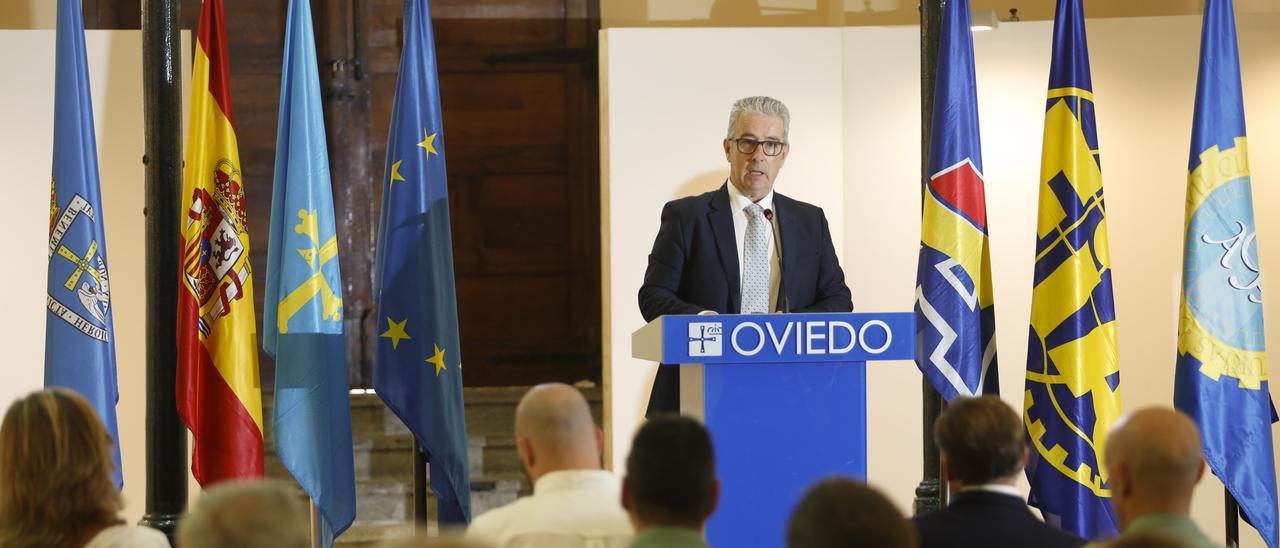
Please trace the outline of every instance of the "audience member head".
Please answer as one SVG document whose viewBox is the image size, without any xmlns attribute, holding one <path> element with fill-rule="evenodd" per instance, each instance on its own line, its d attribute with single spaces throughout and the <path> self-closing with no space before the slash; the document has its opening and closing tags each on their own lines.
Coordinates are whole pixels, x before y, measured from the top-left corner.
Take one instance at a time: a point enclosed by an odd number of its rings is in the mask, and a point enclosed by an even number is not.
<svg viewBox="0 0 1280 548">
<path fill-rule="evenodd" d="M 531 481 L 535 483 L 544 475 L 550 472 L 565 470 L 600 469 L 603 449 L 603 433 L 594 423 L 589 405 L 581 393 L 574 387 L 558 383 L 536 385 L 527 392 L 518 404 L 515 415 L 515 433 L 518 453 Z"/>
<path fill-rule="evenodd" d="M 9 548 L 74 546 L 83 544 L 103 528 L 124 522 L 117 516 L 123 507 L 123 500 L 113 478 L 112 440 L 95 411 L 87 401 L 72 391 L 54 388 L 32 393 L 10 405 L 0 428 L 0 545 Z"/>
<path fill-rule="evenodd" d="M 914 533 L 903 514 L 880 492 L 856 480 L 843 478 L 829 478 L 814 485 L 808 489 L 792 513 L 787 532 L 787 547 L 792 548 L 839 548 L 851 546 L 870 548 L 910 548 L 915 546 Z"/>
<path fill-rule="evenodd" d="M 948 404 L 935 423 L 934 439 L 940 451 L 945 478 L 954 492 L 966 486 L 996 483 L 1012 485 L 1025 465 L 1027 454 L 1022 421 L 1010 406 L 994 395 L 972 398 L 957 398 Z"/>
<path fill-rule="evenodd" d="M 709 433 L 699 422 L 691 418 L 671 415 L 653 418 L 641 427 L 633 439 L 631 450 L 626 463 L 626 476 L 623 483 L 622 501 L 637 531 L 651 526 L 673 526 L 701 530 L 717 505 L 719 494 L 719 483 L 716 478 L 714 452 Z"/>
<path fill-rule="evenodd" d="M 1136 518 L 1151 513 L 1161 513 L 1187 516 L 1190 512 L 1192 492 L 1204 471 L 1199 433 L 1193 421 L 1185 415 L 1171 408 L 1149 407 L 1123 417 L 1114 425 L 1104 448 L 1104 460 L 1109 476 L 1112 495 L 1111 500 L 1123 529 Z"/>
<path fill-rule="evenodd" d="M 190 510 L 180 523 L 177 532 L 178 545 L 184 548 L 308 548 L 310 544 L 310 520 L 308 510 L 299 495 L 295 494 L 287 483 L 278 481 L 246 480 L 221 483 L 209 489 Z"/>
</svg>

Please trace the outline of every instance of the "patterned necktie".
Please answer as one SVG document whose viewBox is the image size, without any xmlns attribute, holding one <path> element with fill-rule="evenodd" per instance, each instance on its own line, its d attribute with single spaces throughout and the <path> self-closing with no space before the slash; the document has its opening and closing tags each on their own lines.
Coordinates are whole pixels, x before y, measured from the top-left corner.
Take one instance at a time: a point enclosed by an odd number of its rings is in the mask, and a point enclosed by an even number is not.
<svg viewBox="0 0 1280 548">
<path fill-rule="evenodd" d="M 765 219 L 763 208 L 757 204 L 752 204 L 744 208 L 748 221 L 744 241 L 741 312 L 745 314 L 769 313 L 770 274 L 769 265 L 769 251 L 767 233 L 769 225 Z"/>
</svg>

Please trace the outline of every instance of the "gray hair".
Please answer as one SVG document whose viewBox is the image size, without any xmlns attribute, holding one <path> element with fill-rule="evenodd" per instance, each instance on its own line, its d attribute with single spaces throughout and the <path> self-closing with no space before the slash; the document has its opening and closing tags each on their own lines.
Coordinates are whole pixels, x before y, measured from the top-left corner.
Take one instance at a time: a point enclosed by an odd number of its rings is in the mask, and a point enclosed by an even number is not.
<svg viewBox="0 0 1280 548">
<path fill-rule="evenodd" d="M 286 482 L 273 480 L 247 480 L 222 483 L 208 490 L 179 524 L 177 532 L 178 545 L 184 548 L 310 548 L 310 529 L 308 512 L 302 500 L 305 495 Z"/>
<path fill-rule="evenodd" d="M 790 116 L 788 108 L 779 100 L 766 96 L 754 96 L 740 99 L 734 102 L 730 113 L 727 134 L 727 139 L 737 138 L 734 134 L 740 119 L 744 114 L 757 114 L 780 118 L 783 124 L 783 141 L 788 142 Z"/>
</svg>

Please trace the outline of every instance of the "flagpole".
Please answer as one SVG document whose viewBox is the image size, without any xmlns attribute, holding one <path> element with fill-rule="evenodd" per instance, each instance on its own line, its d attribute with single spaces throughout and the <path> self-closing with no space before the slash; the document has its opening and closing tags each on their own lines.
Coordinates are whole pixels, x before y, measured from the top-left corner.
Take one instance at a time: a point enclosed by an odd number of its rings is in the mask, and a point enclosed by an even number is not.
<svg viewBox="0 0 1280 548">
<path fill-rule="evenodd" d="M 321 548 L 321 520 L 318 507 L 312 499 L 309 504 L 311 548 Z"/>
<path fill-rule="evenodd" d="M 929 178 L 929 153 L 931 140 L 932 118 L 940 36 L 939 31 L 942 21 L 943 0 L 920 0 L 921 87 L 921 120 L 922 124 L 921 159 L 921 185 L 922 209 L 925 186 Z M 916 489 L 913 510 L 916 515 L 940 509 L 946 500 L 941 480 L 940 455 L 932 435 L 934 424 L 943 407 L 942 397 L 934 388 L 928 379 L 922 376 L 922 417 L 923 477 Z"/>
<path fill-rule="evenodd" d="M 179 0 L 143 0 L 141 14 L 143 53 L 145 152 L 143 159 L 145 173 L 146 363 L 146 509 L 140 524 L 159 529 L 172 540 L 176 524 L 185 507 L 187 498 L 187 433 L 176 411 L 176 316 L 178 292 L 179 208 L 182 183 L 182 124 L 179 33 L 181 17 Z"/>
<path fill-rule="evenodd" d="M 414 503 L 415 533 L 420 536 L 425 536 L 428 531 L 427 476 L 426 471 L 429 462 L 425 453 L 415 437 L 414 460 Z"/>
<path fill-rule="evenodd" d="M 1226 520 L 1225 521 L 1225 533 L 1226 539 L 1225 546 L 1228 548 L 1237 548 L 1239 545 L 1239 521 L 1238 523 L 1239 510 L 1238 503 L 1231 493 L 1224 486 Z"/>
</svg>

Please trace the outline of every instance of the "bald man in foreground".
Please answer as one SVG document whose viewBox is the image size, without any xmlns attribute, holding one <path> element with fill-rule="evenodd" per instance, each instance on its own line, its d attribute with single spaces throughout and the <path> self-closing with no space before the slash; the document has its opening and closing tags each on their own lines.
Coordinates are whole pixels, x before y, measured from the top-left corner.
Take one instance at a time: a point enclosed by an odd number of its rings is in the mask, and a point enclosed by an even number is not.
<svg viewBox="0 0 1280 548">
<path fill-rule="evenodd" d="M 1122 531 L 1119 539 L 1140 535 L 1157 535 L 1175 539 L 1189 548 L 1220 547 L 1202 533 L 1189 517 L 1194 487 L 1202 477 L 1205 466 L 1202 456 L 1200 436 L 1194 423 L 1189 417 L 1173 409 L 1152 407 L 1140 410 L 1119 420 L 1107 439 L 1105 462 L 1110 474 L 1112 500 Z"/>
<path fill-rule="evenodd" d="M 509 505 L 486 512 L 473 521 L 467 531 L 467 538 L 485 541 L 499 547 L 534 546 L 624 546 L 629 545 L 633 530 L 628 516 L 620 502 L 620 481 L 611 473 L 601 469 L 603 434 L 593 421 L 587 401 L 575 387 L 557 383 L 534 386 L 521 400 L 516 410 L 515 433 L 518 453 L 533 486 L 533 494 Z"/>
</svg>

